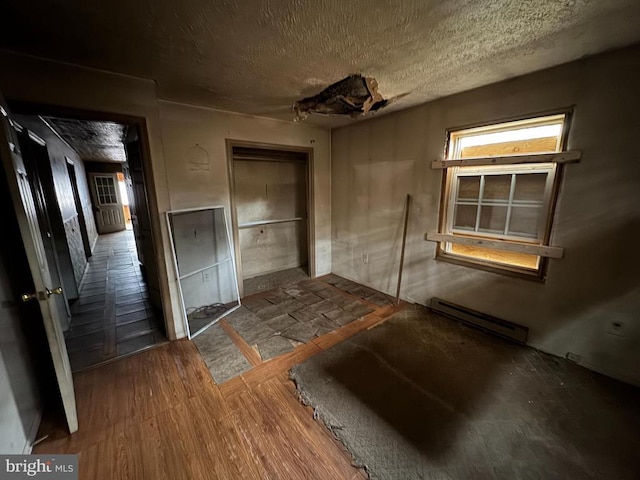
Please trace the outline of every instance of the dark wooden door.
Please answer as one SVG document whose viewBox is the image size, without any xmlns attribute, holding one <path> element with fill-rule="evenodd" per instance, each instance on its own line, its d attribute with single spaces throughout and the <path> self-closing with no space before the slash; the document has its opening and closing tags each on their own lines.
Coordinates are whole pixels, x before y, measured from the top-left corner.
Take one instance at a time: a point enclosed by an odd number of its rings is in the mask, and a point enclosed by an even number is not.
<svg viewBox="0 0 640 480">
<path fill-rule="evenodd" d="M 157 267 L 155 257 L 149 210 L 141 150 L 140 140 L 136 138 L 135 140 L 130 140 L 125 144 L 127 156 L 127 166 L 124 170 L 125 179 L 130 197 L 130 210 L 138 257 L 143 269 L 143 273 L 148 284 L 150 300 L 153 305 L 161 309 L 160 291 Z"/>
</svg>

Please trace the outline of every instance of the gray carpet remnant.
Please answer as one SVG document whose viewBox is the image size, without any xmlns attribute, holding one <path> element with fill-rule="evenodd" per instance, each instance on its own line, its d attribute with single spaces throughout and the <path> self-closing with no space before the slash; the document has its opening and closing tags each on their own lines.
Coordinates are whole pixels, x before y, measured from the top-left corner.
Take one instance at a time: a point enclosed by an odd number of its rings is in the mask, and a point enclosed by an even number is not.
<svg viewBox="0 0 640 480">
<path fill-rule="evenodd" d="M 640 449 L 640 390 L 535 350 L 510 343 L 432 313 L 421 307 L 410 306 L 372 330 L 363 332 L 309 359 L 291 370 L 300 397 L 349 449 L 357 466 L 363 466 L 373 479 L 604 479 L 629 480 L 639 478 L 637 457 Z"/>
</svg>

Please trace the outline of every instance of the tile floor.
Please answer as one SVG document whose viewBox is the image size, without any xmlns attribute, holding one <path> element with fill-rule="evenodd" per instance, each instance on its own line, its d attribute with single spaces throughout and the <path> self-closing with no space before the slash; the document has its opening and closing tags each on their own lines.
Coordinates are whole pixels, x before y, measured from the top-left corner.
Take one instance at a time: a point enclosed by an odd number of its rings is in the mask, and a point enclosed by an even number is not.
<svg viewBox="0 0 640 480">
<path fill-rule="evenodd" d="M 103 362 L 135 352 L 166 341 L 161 329 L 161 315 L 157 314 L 148 299 L 148 289 L 142 276 L 138 262 L 134 237 L 130 230 L 99 236 L 80 288 L 80 296 L 71 307 L 72 318 L 69 330 L 65 334 L 72 370 L 76 372 Z"/>
<path fill-rule="evenodd" d="M 275 288 L 244 297 L 240 308 L 224 317 L 224 321 L 210 327 L 193 339 L 217 384 L 223 383 L 250 370 L 252 366 L 249 358 L 245 358 L 236 342 L 241 341 L 258 354 L 259 361 L 265 362 L 292 351 L 296 348 L 378 310 L 392 305 L 391 299 L 372 289 L 334 275 L 311 279 L 300 280 L 295 271 L 278 277 L 286 281 Z M 231 340 L 235 335 L 236 343 Z"/>
<path fill-rule="evenodd" d="M 285 284 L 306 279 L 310 277 L 307 273 L 308 267 L 305 265 L 267 274 L 257 276 L 252 278 L 244 279 L 243 283 L 244 289 L 244 297 L 246 297 L 258 293 L 267 291 Z"/>
</svg>

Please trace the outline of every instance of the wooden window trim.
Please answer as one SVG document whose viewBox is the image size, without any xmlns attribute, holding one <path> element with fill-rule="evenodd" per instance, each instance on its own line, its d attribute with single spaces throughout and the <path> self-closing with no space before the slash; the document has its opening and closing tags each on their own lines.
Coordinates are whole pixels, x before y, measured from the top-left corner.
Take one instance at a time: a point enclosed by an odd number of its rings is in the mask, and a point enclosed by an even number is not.
<svg viewBox="0 0 640 480">
<path fill-rule="evenodd" d="M 425 240 L 429 241 L 451 243 L 489 248 L 508 252 L 523 253 L 543 257 L 559 259 L 563 257 L 564 251 L 563 247 L 558 247 L 534 244 L 529 244 L 498 239 L 487 239 L 469 236 L 449 234 L 442 234 L 434 232 L 430 232 L 425 235 Z"/>
<path fill-rule="evenodd" d="M 542 112 L 524 117 L 516 117 L 488 122 L 478 126 L 465 126 L 446 129 L 443 156 L 446 159 L 450 153 L 452 133 L 461 131 L 474 129 L 479 132 L 483 130 L 490 130 L 493 126 L 505 123 L 531 120 L 533 124 L 537 119 L 557 115 L 564 115 L 563 129 L 558 142 L 558 152 L 529 155 L 523 155 L 467 158 L 470 162 L 465 165 L 458 160 L 453 160 L 457 165 L 452 164 L 450 160 L 438 160 L 432 162 L 432 168 L 442 170 L 440 204 L 439 208 L 438 231 L 443 232 L 447 224 L 447 206 L 449 199 L 453 173 L 451 166 L 512 165 L 517 166 L 518 164 L 548 162 L 557 164 L 551 195 L 547 206 L 548 210 L 546 218 L 544 241 L 539 247 L 547 247 L 561 250 L 551 250 L 559 253 L 563 249 L 549 246 L 556 205 L 563 176 L 562 164 L 580 162 L 582 155 L 580 150 L 566 150 L 568 136 L 572 121 L 573 113 L 573 107 L 569 107 L 552 111 Z M 538 269 L 533 269 L 475 258 L 448 253 L 445 249 L 447 242 L 437 240 L 436 260 L 529 280 L 544 282 L 548 266 L 549 256 L 539 255 Z M 430 234 L 445 235 L 436 232 Z M 429 234 L 425 234 L 425 239 Z"/>
<path fill-rule="evenodd" d="M 583 153 L 579 150 L 568 151 L 553 153 L 532 154 L 507 156 L 480 157 L 476 157 L 461 159 L 456 159 L 436 160 L 432 162 L 431 169 L 443 169 L 460 166 L 479 166 L 502 165 L 513 165 L 543 163 L 556 163 L 560 164 L 569 163 L 578 163 L 581 159 Z"/>
</svg>

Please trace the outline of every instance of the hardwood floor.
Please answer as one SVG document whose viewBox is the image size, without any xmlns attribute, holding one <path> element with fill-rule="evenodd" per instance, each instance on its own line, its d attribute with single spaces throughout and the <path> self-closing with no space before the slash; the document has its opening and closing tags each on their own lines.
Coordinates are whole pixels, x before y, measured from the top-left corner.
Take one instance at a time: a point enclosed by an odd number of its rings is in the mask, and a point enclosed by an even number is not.
<svg viewBox="0 0 640 480">
<path fill-rule="evenodd" d="M 81 479 L 357 479 L 367 478 L 364 473 L 351 465 L 349 454 L 323 425 L 313 420 L 312 410 L 297 401 L 293 383 L 288 380 L 287 372 L 292 366 L 364 329 L 374 326 L 399 308 L 388 306 L 269 361 L 257 363 L 247 372 L 221 385 L 216 385 L 194 344 L 186 340 L 177 341 L 76 375 L 75 382 L 80 430 L 70 437 L 58 422 L 42 424 L 41 433 L 50 436 L 34 448 L 34 453 L 77 453 L 79 457 Z"/>
</svg>

